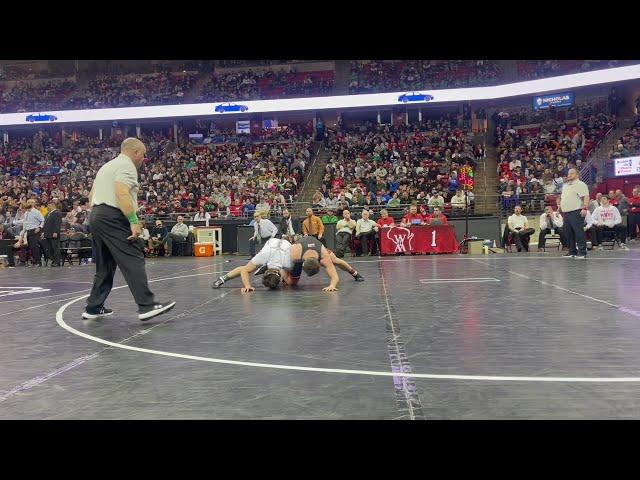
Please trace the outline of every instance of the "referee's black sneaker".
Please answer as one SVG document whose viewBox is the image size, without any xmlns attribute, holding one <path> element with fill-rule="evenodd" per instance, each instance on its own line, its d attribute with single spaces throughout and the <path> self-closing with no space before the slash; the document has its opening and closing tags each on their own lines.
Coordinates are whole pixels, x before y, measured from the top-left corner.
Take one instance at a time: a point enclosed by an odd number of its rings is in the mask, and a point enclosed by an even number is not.
<svg viewBox="0 0 640 480">
<path fill-rule="evenodd" d="M 172 300 L 172 302 L 161 303 L 157 303 L 152 305 L 146 306 L 139 308 L 138 312 L 139 312 L 138 318 L 143 321 L 147 320 L 151 318 L 162 314 L 170 310 L 175 306 L 176 302 Z"/>
<path fill-rule="evenodd" d="M 112 315 L 113 311 L 104 307 L 101 307 L 96 309 L 86 309 L 82 314 L 82 318 L 87 319 L 94 319 Z"/>
</svg>

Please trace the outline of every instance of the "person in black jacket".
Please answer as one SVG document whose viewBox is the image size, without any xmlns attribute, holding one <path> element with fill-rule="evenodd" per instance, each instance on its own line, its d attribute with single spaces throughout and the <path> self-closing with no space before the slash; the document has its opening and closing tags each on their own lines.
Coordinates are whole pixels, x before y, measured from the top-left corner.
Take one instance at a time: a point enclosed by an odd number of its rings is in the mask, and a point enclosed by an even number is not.
<svg viewBox="0 0 640 480">
<path fill-rule="evenodd" d="M 60 206 L 57 200 L 53 199 L 48 203 L 49 212 L 46 217 L 43 226 L 42 243 L 47 257 L 52 260 L 51 267 L 56 267 L 60 266 L 60 237 L 62 221 L 62 213 L 59 208 Z"/>
<path fill-rule="evenodd" d="M 7 255 L 8 265 L 11 267 L 15 267 L 14 251 L 13 242 L 15 241 L 15 235 L 8 229 L 6 229 L 4 224 L 0 223 L 0 240 L 11 240 L 13 243 L 6 242 L 0 242 L 0 255 Z"/>
<path fill-rule="evenodd" d="M 280 238 L 289 237 L 293 238 L 295 235 L 295 230 L 293 224 L 293 220 L 290 213 L 288 209 L 285 208 L 283 211 L 281 221 L 278 230 L 278 237 Z"/>
</svg>

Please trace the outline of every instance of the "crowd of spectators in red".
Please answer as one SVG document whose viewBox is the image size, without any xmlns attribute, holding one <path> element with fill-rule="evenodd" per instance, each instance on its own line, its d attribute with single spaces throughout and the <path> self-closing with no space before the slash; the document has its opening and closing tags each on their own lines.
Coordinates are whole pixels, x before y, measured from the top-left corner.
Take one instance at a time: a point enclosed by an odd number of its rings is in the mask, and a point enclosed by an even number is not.
<svg viewBox="0 0 640 480">
<path fill-rule="evenodd" d="M 442 206 L 461 188 L 463 171 L 468 178 L 472 178 L 476 161 L 483 156 L 482 145 L 473 145 L 469 130 L 459 127 L 451 118 L 441 118 L 436 120 L 427 119 L 420 123 L 412 125 L 378 125 L 369 123 L 330 132 L 329 147 L 331 155 L 327 165 L 322 188 L 314 198 L 314 208 L 322 210 L 341 210 L 351 205 L 366 206 L 375 210 L 384 207 L 394 207 L 415 202 L 432 208 L 436 205 Z"/>
<path fill-rule="evenodd" d="M 499 183 L 498 190 L 502 198 L 502 206 L 507 210 L 518 203 L 521 194 L 528 195 L 530 208 L 538 209 L 561 191 L 564 178 L 570 168 L 582 168 L 584 162 L 589 154 L 616 125 L 616 116 L 607 114 L 596 105 L 586 104 L 579 107 L 580 115 L 576 121 L 559 120 L 555 112 L 547 112 L 543 122 L 530 128 L 518 129 L 511 124 L 509 116 L 502 117 L 497 121 L 496 137 Z"/>
<path fill-rule="evenodd" d="M 257 209 L 278 213 L 295 199 L 303 180 L 304 172 L 310 158 L 313 140 L 308 134 L 286 140 L 255 143 L 212 145 L 196 145 L 183 141 L 179 147 L 173 142 L 169 133 L 153 132 L 140 138 L 148 145 L 148 162 L 141 168 L 139 202 L 142 215 L 161 216 L 173 213 L 195 214 L 202 206 L 214 216 L 249 216 Z M 70 143 L 67 139 L 50 137 L 41 131 L 32 138 L 16 138 L 0 148 L 0 164 L 3 180 L 0 186 L 0 222 L 12 229 L 15 217 L 19 218 L 28 199 L 35 198 L 42 207 L 52 196 L 60 200 L 63 211 L 80 213 L 87 208 L 80 205 L 87 198 L 97 171 L 104 163 L 117 155 L 119 139 L 104 140 L 83 136 Z"/>
</svg>

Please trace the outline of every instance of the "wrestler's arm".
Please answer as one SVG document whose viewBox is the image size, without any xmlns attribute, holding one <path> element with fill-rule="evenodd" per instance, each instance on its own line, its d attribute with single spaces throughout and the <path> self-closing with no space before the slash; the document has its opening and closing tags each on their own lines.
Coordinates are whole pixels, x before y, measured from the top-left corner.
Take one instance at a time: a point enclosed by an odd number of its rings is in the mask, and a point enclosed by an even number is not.
<svg viewBox="0 0 640 480">
<path fill-rule="evenodd" d="M 249 274 L 256 270 L 257 266 L 250 261 L 244 266 L 240 267 L 240 274 L 243 285 L 243 288 L 241 288 L 241 293 L 248 293 L 255 290 L 251 285 L 250 280 Z"/>
<path fill-rule="evenodd" d="M 330 279 L 330 286 L 323 288 L 323 291 L 333 291 L 337 290 L 337 285 L 339 282 L 339 277 L 336 270 L 334 265 L 331 260 L 329 256 L 325 256 L 319 263 L 325 268 L 328 275 Z"/>
</svg>

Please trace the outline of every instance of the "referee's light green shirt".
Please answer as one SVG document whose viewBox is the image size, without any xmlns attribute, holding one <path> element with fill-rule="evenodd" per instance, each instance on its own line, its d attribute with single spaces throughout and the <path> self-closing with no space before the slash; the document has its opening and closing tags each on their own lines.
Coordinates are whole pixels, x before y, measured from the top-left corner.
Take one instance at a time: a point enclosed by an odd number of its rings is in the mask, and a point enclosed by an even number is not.
<svg viewBox="0 0 640 480">
<path fill-rule="evenodd" d="M 94 180 L 93 189 L 92 205 L 106 204 L 119 209 L 117 202 L 114 182 L 118 181 L 130 187 L 130 192 L 135 210 L 137 211 L 138 174 L 137 170 L 132 160 L 124 154 L 120 154 L 115 158 L 104 165 L 100 168 Z"/>
<path fill-rule="evenodd" d="M 578 179 L 577 179 L 572 182 L 565 182 L 562 187 L 560 206 L 562 212 L 569 212 L 583 208 L 584 202 L 580 197 L 589 197 L 589 191 L 586 184 Z"/>
</svg>

